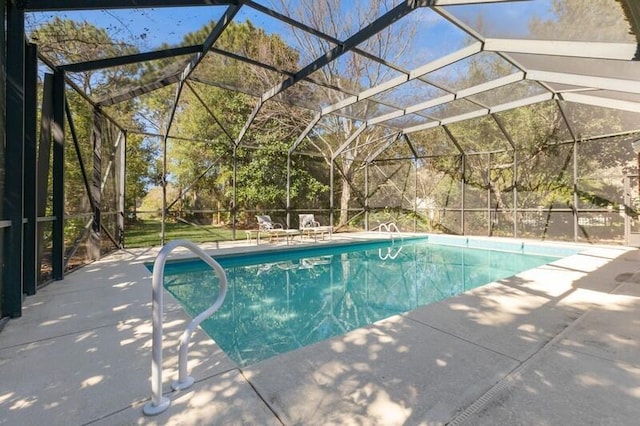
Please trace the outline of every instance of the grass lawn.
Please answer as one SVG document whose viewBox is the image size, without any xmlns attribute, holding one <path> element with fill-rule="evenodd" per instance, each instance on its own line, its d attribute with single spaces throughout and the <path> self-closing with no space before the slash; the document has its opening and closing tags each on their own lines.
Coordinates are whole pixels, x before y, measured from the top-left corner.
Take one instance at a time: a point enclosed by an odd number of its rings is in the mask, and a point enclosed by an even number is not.
<svg viewBox="0 0 640 426">
<path fill-rule="evenodd" d="M 197 243 L 202 242 L 222 241 L 233 240 L 233 235 L 232 230 L 224 227 L 220 227 L 197 225 L 193 225 L 181 222 L 165 224 L 165 242 L 177 239 L 186 239 Z M 158 220 L 138 220 L 136 223 L 130 223 L 125 225 L 125 247 L 130 248 L 160 245 L 161 241 L 160 233 L 161 231 L 161 222 Z M 237 238 L 244 238 L 244 233 L 240 234 L 237 230 Z"/>
</svg>

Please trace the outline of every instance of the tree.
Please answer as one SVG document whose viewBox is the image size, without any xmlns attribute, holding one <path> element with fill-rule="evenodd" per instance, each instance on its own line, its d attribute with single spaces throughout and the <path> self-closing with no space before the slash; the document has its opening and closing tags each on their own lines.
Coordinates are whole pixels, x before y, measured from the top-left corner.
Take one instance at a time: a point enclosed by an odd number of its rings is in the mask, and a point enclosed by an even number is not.
<svg viewBox="0 0 640 426">
<path fill-rule="evenodd" d="M 180 205 L 187 210 L 216 208 L 218 202 L 232 208 L 233 188 L 233 163 L 237 164 L 236 187 L 237 206 L 252 210 L 285 207 L 286 191 L 286 151 L 303 129 L 311 113 L 274 100 L 266 102 L 239 145 L 235 146 L 236 139 L 255 105 L 256 99 L 265 89 L 281 82 L 281 75 L 216 53 L 208 53 L 193 73 L 193 79 L 183 87 L 168 143 L 169 172 L 172 182 L 181 193 Z M 277 36 L 267 34 L 248 22 L 230 24 L 217 42 L 216 47 L 272 65 L 280 69 L 296 69 L 298 55 Z M 292 163 L 292 174 L 295 179 L 291 194 L 294 201 L 314 198 L 318 193 L 327 190 L 306 169 L 304 159 Z M 152 119 L 160 122 L 168 116 L 166 111 L 173 106 L 173 99 L 155 93 L 144 101 L 146 110 L 165 111 Z M 187 35 L 182 43 L 186 45 L 209 34 L 215 24 L 211 22 L 197 32 Z M 166 123 L 160 126 L 166 130 Z"/>
<path fill-rule="evenodd" d="M 123 41 L 114 40 L 105 29 L 97 27 L 87 22 L 81 22 L 55 17 L 54 19 L 35 29 L 29 35 L 30 39 L 38 44 L 39 52 L 50 59 L 56 64 L 65 64 L 76 63 L 137 53 L 136 47 Z M 76 73 L 70 73 L 69 75 L 87 95 L 98 96 L 111 92 L 118 87 L 131 82 L 139 67 L 134 64 Z"/>
<path fill-rule="evenodd" d="M 39 52 L 56 64 L 70 64 L 137 53 L 137 49 L 133 44 L 112 38 L 108 31 L 86 22 L 80 22 L 56 17 L 51 21 L 34 28 L 29 35 L 30 39 L 38 43 Z M 151 162 L 152 148 L 146 139 L 136 135 L 129 134 L 127 138 L 127 164 L 125 188 L 126 198 L 125 209 L 133 208 L 145 195 Z M 67 74 L 87 96 L 96 99 L 110 93 L 117 88 L 129 84 L 137 79 L 140 66 L 135 64 Z M 87 101 L 73 91 L 67 91 L 66 95 L 79 145 L 79 149 L 86 171 L 90 174 L 93 161 L 93 149 L 92 132 L 94 109 Z M 72 195 L 65 198 L 65 210 L 70 213 L 81 213 L 90 211 L 89 200 L 81 174 L 78 157 L 73 147 L 74 143 L 68 131 L 65 174 L 66 193 Z M 129 129 L 144 129 L 143 125 L 137 119 L 133 102 L 127 102 L 108 108 L 109 115 Z M 105 173 L 117 136 L 113 130 L 113 125 L 110 120 L 102 120 L 103 136 L 102 168 Z M 102 200 L 104 211 L 113 211 L 115 206 L 115 194 L 107 184 Z M 109 182 L 115 182 L 113 175 L 115 169 L 111 168 Z"/>
<path fill-rule="evenodd" d="M 306 23 L 323 33 L 343 40 L 352 35 L 392 8 L 395 3 L 387 0 L 376 0 L 368 2 L 355 2 L 349 13 L 338 16 L 342 8 L 340 0 L 317 2 L 310 0 L 302 0 L 298 2 L 290 2 L 283 0 L 274 0 L 280 10 L 284 10 L 286 14 Z M 356 93 L 385 81 L 392 75 L 393 71 L 386 66 L 357 54 L 349 53 L 317 70 L 313 76 L 329 86 L 339 87 L 347 93 Z M 365 101 L 347 107 L 341 111 L 345 116 L 357 117 L 354 120 L 331 115 L 324 118 L 317 126 L 316 133 L 318 137 L 317 146 L 328 144 L 327 148 L 323 147 L 319 150 L 329 164 L 333 152 L 362 126 L 365 119 L 375 115 L 377 104 Z M 357 160 L 373 150 L 370 143 L 385 133 L 375 127 L 364 132 L 354 140 L 349 150 L 345 151 L 337 160 L 338 167 L 341 172 L 340 215 L 338 226 L 346 225 L 348 219 L 348 210 L 352 195 L 352 183 L 356 179 L 358 168 L 362 165 Z M 411 39 L 415 30 L 415 22 L 404 19 L 401 24 L 397 24 L 380 32 L 366 40 L 358 47 L 385 59 L 392 63 L 403 55 L 408 46 L 405 40 Z M 331 42 L 292 28 L 291 34 L 300 50 L 302 63 L 307 64 L 324 55 L 333 47 Z M 319 96 L 331 103 L 336 103 L 346 96 L 341 92 L 318 86 Z"/>
<path fill-rule="evenodd" d="M 512 194 L 517 189 L 519 207 L 530 208 L 540 206 L 550 210 L 555 207 L 574 207 L 573 194 L 573 152 L 572 135 L 566 125 L 560 107 L 562 107 L 579 142 L 579 168 L 581 175 L 603 174 L 605 168 L 623 168 L 631 158 L 630 145 L 612 143 L 602 144 L 581 142 L 583 138 L 623 130 L 625 116 L 610 110 L 552 101 L 494 114 L 502 124 L 514 143 L 516 153 L 512 153 L 505 138 L 492 118 L 486 117 L 452 124 L 447 127 L 465 151 L 466 163 L 464 181 L 467 187 L 466 206 L 483 207 L 489 202 L 510 218 L 513 202 Z M 582 39 L 585 27 L 602 26 L 602 20 L 616 22 L 600 34 L 601 41 L 633 41 L 633 37 L 617 22 L 624 19 L 622 12 L 601 2 L 587 4 L 579 1 L 553 1 L 547 18 L 531 18 L 530 31 L 534 37 L 567 40 Z M 513 72 L 513 67 L 497 55 L 478 54 L 470 59 L 464 75 L 450 75 L 450 84 L 456 87 L 470 87 Z M 483 93 L 479 100 L 485 105 L 498 105 L 510 100 L 533 95 L 538 86 L 523 82 Z M 578 190 L 579 202 L 605 207 L 615 203 L 615 198 L 594 197 L 594 193 Z M 443 157 L 434 163 L 437 169 L 453 177 L 460 172 L 460 166 Z M 427 146 L 436 140 L 428 137 L 422 141 Z M 482 34 L 482 17 L 477 26 Z M 517 182 L 516 177 L 513 164 L 517 164 Z M 493 151 L 493 154 L 473 154 Z"/>
</svg>

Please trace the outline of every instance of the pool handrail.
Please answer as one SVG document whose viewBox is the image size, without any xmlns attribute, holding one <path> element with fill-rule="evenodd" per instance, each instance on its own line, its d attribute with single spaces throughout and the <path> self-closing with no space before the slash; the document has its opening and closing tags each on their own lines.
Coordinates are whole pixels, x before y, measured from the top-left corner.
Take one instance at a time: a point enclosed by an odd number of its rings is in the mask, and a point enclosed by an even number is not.
<svg viewBox="0 0 640 426">
<path fill-rule="evenodd" d="M 403 237 L 401 232 L 395 222 L 387 222 L 385 223 L 381 223 L 377 228 L 379 232 L 385 232 L 383 231 L 389 232 L 390 238 L 394 241 L 395 241 L 394 234 L 398 234 L 403 242 Z"/>
<path fill-rule="evenodd" d="M 399 254 L 402 249 L 402 244 L 395 253 L 391 254 L 395 244 L 395 239 L 394 234 L 399 234 L 402 243 L 404 240 L 402 234 L 395 222 L 387 222 L 385 223 L 381 223 L 377 228 L 379 232 L 388 232 L 392 242 L 391 247 L 387 247 L 387 254 L 383 256 L 381 249 L 379 249 L 379 255 L 380 259 L 384 260 L 391 259 L 395 259 Z"/>
<path fill-rule="evenodd" d="M 172 383 L 172 389 L 177 390 L 188 389 L 194 382 L 193 377 L 188 376 L 187 365 L 188 348 L 191 336 L 196 327 L 205 319 L 209 317 L 218 310 L 224 301 L 227 290 L 227 278 L 223 268 L 201 248 L 189 240 L 173 240 L 165 245 L 159 252 L 154 263 L 152 279 L 152 371 L 151 384 L 152 392 L 151 401 L 144 405 L 143 413 L 150 416 L 159 414 L 168 409 L 171 403 L 170 399 L 162 395 L 162 376 L 163 298 L 164 267 L 168 256 L 175 248 L 180 247 L 186 248 L 195 254 L 206 263 L 217 273 L 220 283 L 220 289 L 217 298 L 212 306 L 195 317 L 189 324 L 181 336 L 179 343 L 179 373 L 178 380 Z"/>
</svg>

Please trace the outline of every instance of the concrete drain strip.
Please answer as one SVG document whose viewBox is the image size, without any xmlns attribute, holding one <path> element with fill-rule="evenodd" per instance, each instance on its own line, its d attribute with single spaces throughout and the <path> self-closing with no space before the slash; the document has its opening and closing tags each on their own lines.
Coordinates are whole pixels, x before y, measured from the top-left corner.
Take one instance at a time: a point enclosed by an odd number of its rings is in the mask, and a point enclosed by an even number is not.
<svg viewBox="0 0 640 426">
<path fill-rule="evenodd" d="M 549 350 L 553 346 L 564 338 L 566 334 L 575 328 L 590 313 L 593 308 L 589 308 L 547 343 L 538 351 L 532 355 L 492 387 L 478 399 L 450 421 L 446 424 L 449 426 L 457 426 L 461 425 L 473 415 L 482 409 L 495 397 L 511 384 L 520 378 L 522 371 L 526 369 L 532 362 L 536 360 Z M 621 283 L 609 293 L 613 293 L 624 283 Z"/>
</svg>

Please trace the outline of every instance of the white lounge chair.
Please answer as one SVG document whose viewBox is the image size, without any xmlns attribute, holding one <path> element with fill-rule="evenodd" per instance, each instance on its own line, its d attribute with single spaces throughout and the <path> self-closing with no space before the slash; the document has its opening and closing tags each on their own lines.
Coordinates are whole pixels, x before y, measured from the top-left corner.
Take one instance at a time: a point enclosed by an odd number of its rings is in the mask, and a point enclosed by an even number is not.
<svg viewBox="0 0 640 426">
<path fill-rule="evenodd" d="M 299 214 L 299 228 L 301 232 L 309 237 L 313 235 L 315 242 L 319 233 L 324 240 L 324 234 L 328 232 L 330 240 L 332 236 L 332 226 L 322 226 L 315 218 L 313 214 Z"/>
<path fill-rule="evenodd" d="M 260 237 L 261 232 L 268 234 L 270 240 L 276 239 L 281 236 L 284 236 L 288 245 L 291 239 L 291 242 L 295 236 L 299 234 L 299 231 L 294 229 L 285 229 L 281 223 L 273 222 L 269 215 L 257 215 L 256 217 L 259 227 L 257 240 L 259 245 Z"/>
<path fill-rule="evenodd" d="M 279 223 L 273 223 L 269 215 L 257 215 L 256 217 L 258 224 L 259 230 L 264 231 L 279 229 L 284 229 L 283 225 Z"/>
</svg>

